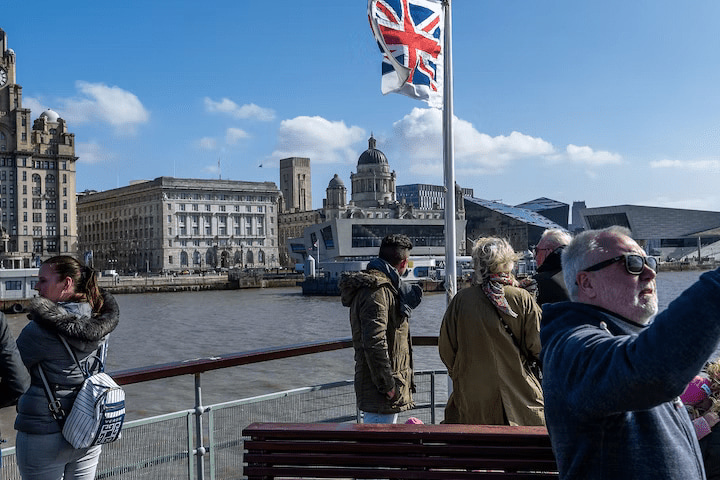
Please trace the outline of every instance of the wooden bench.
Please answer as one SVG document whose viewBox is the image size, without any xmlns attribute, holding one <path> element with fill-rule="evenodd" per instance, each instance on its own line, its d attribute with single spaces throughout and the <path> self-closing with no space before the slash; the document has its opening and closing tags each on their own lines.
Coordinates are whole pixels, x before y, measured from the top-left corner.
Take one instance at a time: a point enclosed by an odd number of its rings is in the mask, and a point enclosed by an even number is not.
<svg viewBox="0 0 720 480">
<path fill-rule="evenodd" d="M 498 479 L 549 479 L 558 478 L 556 462 L 552 452 L 547 431 L 544 427 L 524 427 L 460 425 L 317 423 L 253 423 L 243 430 L 246 465 L 243 472 L 249 480 L 281 478 L 334 478 L 451 479 L 493 478 Z"/>
</svg>

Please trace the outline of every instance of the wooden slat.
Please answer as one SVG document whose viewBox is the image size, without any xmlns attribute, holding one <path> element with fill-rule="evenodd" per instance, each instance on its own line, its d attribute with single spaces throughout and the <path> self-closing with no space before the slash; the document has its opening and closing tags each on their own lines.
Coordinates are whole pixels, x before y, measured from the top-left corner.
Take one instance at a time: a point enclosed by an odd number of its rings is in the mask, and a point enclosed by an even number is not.
<svg viewBox="0 0 720 480">
<path fill-rule="evenodd" d="M 365 455 L 370 454 L 446 456 L 450 455 L 460 457 L 517 458 L 515 457 L 544 459 L 554 461 L 552 450 L 548 447 L 518 446 L 520 447 L 481 445 L 424 444 L 362 442 L 336 442 L 303 440 L 299 441 L 284 440 L 245 440 L 245 448 L 249 450 L 281 453 L 285 452 L 306 453 L 352 453 Z"/>
</svg>

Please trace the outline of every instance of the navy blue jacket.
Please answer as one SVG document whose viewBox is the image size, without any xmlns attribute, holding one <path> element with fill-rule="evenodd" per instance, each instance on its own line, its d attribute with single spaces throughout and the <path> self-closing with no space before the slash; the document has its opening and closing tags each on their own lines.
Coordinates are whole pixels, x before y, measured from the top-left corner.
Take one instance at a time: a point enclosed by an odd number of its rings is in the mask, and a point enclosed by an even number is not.
<svg viewBox="0 0 720 480">
<path fill-rule="evenodd" d="M 720 270 L 702 274 L 698 281 L 675 300 L 647 326 L 642 326 L 600 308 L 580 303 L 566 302 L 544 305 L 541 327 L 543 382 L 546 420 L 561 479 L 675 479 L 692 480 L 705 478 L 699 446 L 690 419 L 678 397 L 717 349 L 720 337 Z"/>
</svg>

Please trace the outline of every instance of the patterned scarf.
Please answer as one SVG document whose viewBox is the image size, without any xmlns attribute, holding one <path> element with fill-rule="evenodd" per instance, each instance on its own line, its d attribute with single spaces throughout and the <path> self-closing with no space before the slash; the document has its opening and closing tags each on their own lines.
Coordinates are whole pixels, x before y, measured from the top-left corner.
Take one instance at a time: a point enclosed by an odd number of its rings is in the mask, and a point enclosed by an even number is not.
<svg viewBox="0 0 720 480">
<path fill-rule="evenodd" d="M 519 281 L 514 278 L 514 276 L 508 273 L 498 273 L 496 274 L 491 274 L 481 286 L 482 289 L 488 298 L 499 311 L 507 314 L 515 318 L 518 316 L 510 307 L 505 297 L 503 286 L 508 285 L 526 289 L 535 299 L 537 295 L 537 284 L 535 280 L 531 278 L 525 278 Z"/>
</svg>

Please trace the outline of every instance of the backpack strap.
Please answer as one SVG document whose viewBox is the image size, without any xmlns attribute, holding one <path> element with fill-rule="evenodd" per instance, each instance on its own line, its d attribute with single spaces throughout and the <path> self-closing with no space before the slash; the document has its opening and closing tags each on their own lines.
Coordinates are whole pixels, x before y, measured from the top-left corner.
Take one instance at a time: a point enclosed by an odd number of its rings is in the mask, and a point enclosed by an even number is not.
<svg viewBox="0 0 720 480">
<path fill-rule="evenodd" d="M 64 337 L 61 335 L 58 336 L 73 360 L 80 370 L 86 379 L 91 375 L 91 370 L 94 370 L 99 364 L 99 372 L 104 372 L 103 356 L 105 352 L 106 341 L 103 341 L 99 346 L 95 355 L 93 355 L 96 359 L 96 363 L 92 369 L 88 368 L 87 362 L 83 368 L 75 352 Z"/>
<path fill-rule="evenodd" d="M 37 367 L 38 367 L 39 374 L 43 384 L 46 396 L 48 400 L 48 407 L 54 419 L 62 426 L 65 420 L 66 414 L 62 408 L 61 402 L 56 398 L 51 388 L 42 368 L 41 364 L 38 363 Z"/>
</svg>

